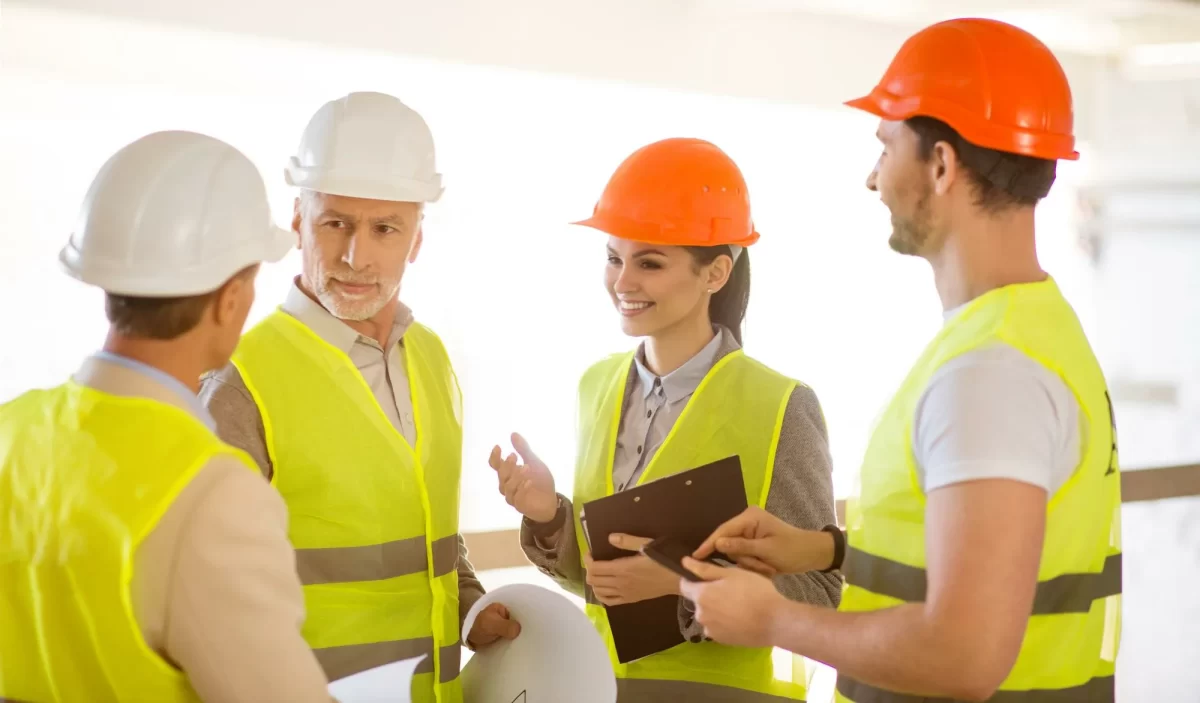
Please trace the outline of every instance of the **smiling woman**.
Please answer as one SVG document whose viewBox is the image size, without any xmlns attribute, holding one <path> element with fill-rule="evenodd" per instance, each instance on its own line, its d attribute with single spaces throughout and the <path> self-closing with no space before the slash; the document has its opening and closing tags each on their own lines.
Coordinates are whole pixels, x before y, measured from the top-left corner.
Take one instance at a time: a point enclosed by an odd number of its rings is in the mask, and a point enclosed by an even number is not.
<svg viewBox="0 0 1200 703">
<path fill-rule="evenodd" d="M 736 454 L 740 459 L 747 502 L 764 508 L 790 523 L 816 529 L 835 522 L 829 449 L 820 405 L 811 389 L 747 357 L 741 349 L 741 326 L 749 296 L 749 267 L 745 249 L 760 239 L 751 218 L 749 191 L 739 168 L 714 144 L 698 139 L 666 139 L 641 148 L 622 163 L 608 183 L 591 218 L 578 223 L 608 234 L 605 284 L 625 334 L 645 340 L 636 350 L 610 357 L 590 367 L 579 384 L 580 439 L 571 498 L 556 493 L 552 474 L 519 434 L 512 439 L 521 460 L 494 447 L 490 459 L 506 501 L 524 515 L 521 543 L 531 561 L 565 588 L 585 597 L 587 612 L 613 652 L 607 608 L 674 596 L 682 645 L 627 663 L 613 661 L 623 703 L 669 699 L 763 701 L 805 698 L 804 682 L 776 679 L 771 649 L 726 647 L 706 640 L 689 603 L 680 598 L 678 576 L 634 551 L 644 536 L 629 536 L 613 543 L 632 555 L 609 561 L 595 561 L 588 551 L 576 505 Z M 791 600 L 836 606 L 842 581 L 837 573 L 811 573 L 778 579 L 774 586 Z"/>
</svg>

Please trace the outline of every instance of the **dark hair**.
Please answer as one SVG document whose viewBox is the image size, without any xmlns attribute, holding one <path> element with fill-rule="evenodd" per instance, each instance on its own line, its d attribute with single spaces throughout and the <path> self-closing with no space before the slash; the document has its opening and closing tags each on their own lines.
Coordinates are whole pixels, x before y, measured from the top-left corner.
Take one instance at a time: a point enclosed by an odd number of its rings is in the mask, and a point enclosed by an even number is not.
<svg viewBox="0 0 1200 703">
<path fill-rule="evenodd" d="M 1057 161 L 1043 159 L 981 147 L 967 141 L 954 129 L 942 121 L 929 117 L 919 116 L 905 120 L 905 124 L 916 133 L 918 140 L 918 155 L 923 160 L 929 160 L 937 143 L 946 142 L 953 148 L 959 162 L 976 192 L 976 205 L 990 212 L 997 212 L 1016 206 L 1032 206 L 1047 195 L 1055 179 Z"/>
<path fill-rule="evenodd" d="M 224 284 L 215 290 L 197 295 L 177 297 L 143 297 L 106 293 L 105 302 L 106 315 L 114 330 L 122 336 L 141 339 L 172 340 L 192 330 L 198 325 L 209 306 L 229 284 L 234 279 L 251 277 L 260 268 L 255 264 L 240 271 Z"/>
<path fill-rule="evenodd" d="M 742 344 L 742 325 L 749 302 L 751 274 L 748 251 L 744 248 L 734 262 L 733 268 L 725 285 L 711 296 L 709 308 L 710 320 L 729 329 L 739 345 Z M 727 244 L 711 247 L 686 246 L 698 266 L 708 265 L 721 255 L 732 256 L 732 250 Z"/>
</svg>

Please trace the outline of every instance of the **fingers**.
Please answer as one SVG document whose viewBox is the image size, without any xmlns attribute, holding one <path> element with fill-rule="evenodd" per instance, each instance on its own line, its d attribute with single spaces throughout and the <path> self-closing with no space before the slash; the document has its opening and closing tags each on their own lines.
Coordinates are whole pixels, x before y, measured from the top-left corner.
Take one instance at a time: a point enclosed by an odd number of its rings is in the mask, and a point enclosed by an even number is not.
<svg viewBox="0 0 1200 703">
<path fill-rule="evenodd" d="M 600 602 L 605 605 L 619 605 L 624 603 L 625 601 L 620 590 L 611 586 L 593 586 L 593 593 Z"/>
<path fill-rule="evenodd" d="M 755 572 L 767 577 L 772 577 L 778 575 L 778 570 L 765 562 L 753 556 L 746 556 L 736 559 L 738 566 L 744 569 Z"/>
<path fill-rule="evenodd" d="M 727 568 L 685 557 L 683 561 L 683 566 L 690 571 L 705 581 L 709 581 L 720 580 L 729 576 L 732 570 Z"/>
<path fill-rule="evenodd" d="M 693 556 L 698 559 L 704 559 L 712 555 L 718 548 L 718 541 L 734 536 L 740 536 L 744 534 L 752 534 L 754 519 L 753 513 L 748 510 L 720 525 L 694 552 Z"/>
<path fill-rule="evenodd" d="M 511 434 L 511 441 L 514 448 L 525 464 L 540 464 L 541 461 L 533 451 L 526 440 L 518 433 Z"/>
<path fill-rule="evenodd" d="M 646 538 L 638 537 L 625 534 L 615 533 L 610 535 L 609 540 L 612 545 L 624 550 L 634 552 L 640 551 L 644 546 L 653 540 Z"/>
<path fill-rule="evenodd" d="M 761 561 L 768 545 L 764 539 L 748 539 L 740 537 L 722 537 L 716 541 L 716 549 L 735 560 L 745 557 L 755 557 Z"/>
</svg>

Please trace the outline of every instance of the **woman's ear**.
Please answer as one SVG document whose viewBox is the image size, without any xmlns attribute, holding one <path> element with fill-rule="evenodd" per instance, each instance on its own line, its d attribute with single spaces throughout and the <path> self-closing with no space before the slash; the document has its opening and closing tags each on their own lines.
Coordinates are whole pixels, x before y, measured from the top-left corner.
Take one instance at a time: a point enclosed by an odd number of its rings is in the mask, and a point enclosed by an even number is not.
<svg viewBox="0 0 1200 703">
<path fill-rule="evenodd" d="M 733 268 L 733 261 L 731 256 L 727 255 L 719 255 L 707 268 L 707 288 L 710 293 L 715 293 L 721 289 L 727 283 Z"/>
</svg>

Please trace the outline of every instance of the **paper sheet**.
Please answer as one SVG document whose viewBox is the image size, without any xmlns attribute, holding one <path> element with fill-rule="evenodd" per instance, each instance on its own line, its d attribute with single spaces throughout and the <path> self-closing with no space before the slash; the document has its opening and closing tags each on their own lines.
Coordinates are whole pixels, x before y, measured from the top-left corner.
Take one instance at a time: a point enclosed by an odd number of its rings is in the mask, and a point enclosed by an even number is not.
<svg viewBox="0 0 1200 703">
<path fill-rule="evenodd" d="M 467 615 L 463 630 L 464 641 L 480 611 L 492 602 L 501 602 L 521 625 L 521 632 L 515 640 L 498 642 L 475 653 L 465 667 L 462 676 L 465 703 L 616 703 L 616 682 L 607 647 L 581 608 L 560 593 L 532 584 L 510 584 L 488 593 L 474 605 Z"/>
<path fill-rule="evenodd" d="M 390 663 L 337 680 L 329 685 L 329 693 L 341 703 L 412 703 L 412 681 L 416 668 L 427 656 L 419 657 Z"/>
</svg>

